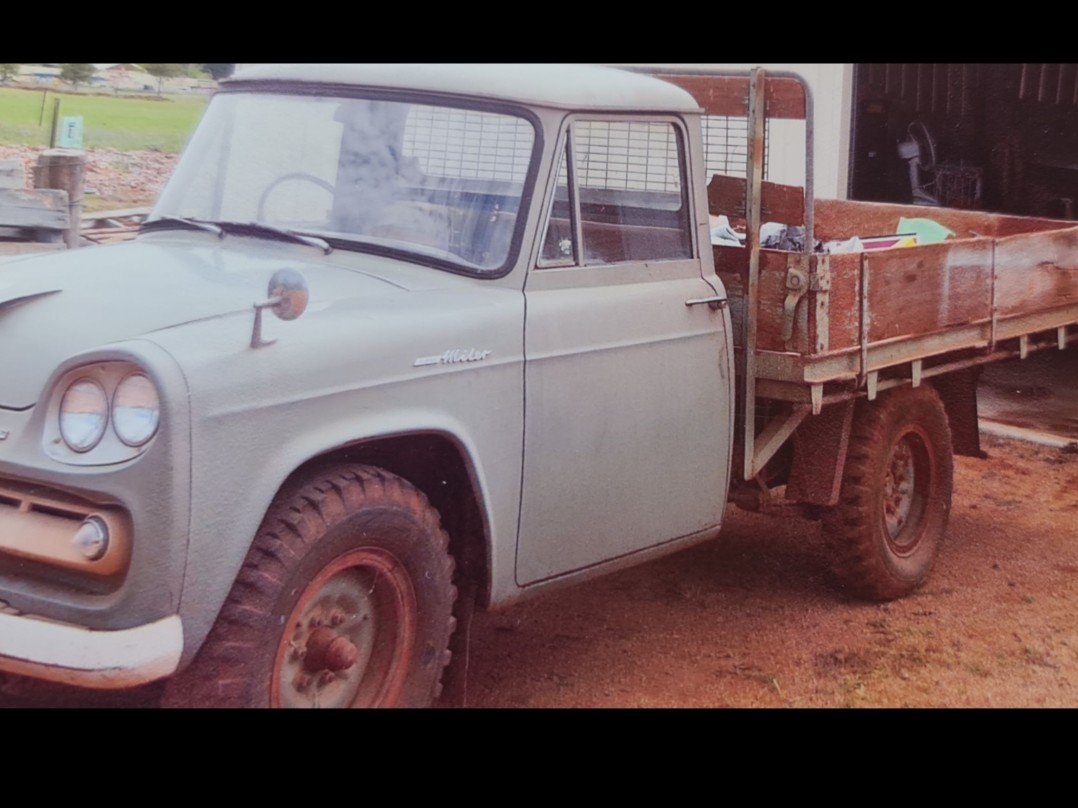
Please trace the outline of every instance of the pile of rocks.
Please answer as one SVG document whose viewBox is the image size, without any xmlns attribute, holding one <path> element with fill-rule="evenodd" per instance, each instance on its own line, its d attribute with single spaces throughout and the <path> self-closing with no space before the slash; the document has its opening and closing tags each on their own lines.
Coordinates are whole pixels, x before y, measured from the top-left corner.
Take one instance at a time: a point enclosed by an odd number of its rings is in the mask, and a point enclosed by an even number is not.
<svg viewBox="0 0 1078 808">
<path fill-rule="evenodd" d="M 121 151 L 114 149 L 87 149 L 87 166 L 84 187 L 88 196 L 96 196 L 115 202 L 117 207 L 148 205 L 153 203 L 174 168 L 178 155 L 151 151 Z M 0 160 L 13 159 L 22 160 L 27 186 L 32 185 L 32 168 L 37 164 L 38 154 L 45 149 L 39 146 L 0 145 Z"/>
</svg>

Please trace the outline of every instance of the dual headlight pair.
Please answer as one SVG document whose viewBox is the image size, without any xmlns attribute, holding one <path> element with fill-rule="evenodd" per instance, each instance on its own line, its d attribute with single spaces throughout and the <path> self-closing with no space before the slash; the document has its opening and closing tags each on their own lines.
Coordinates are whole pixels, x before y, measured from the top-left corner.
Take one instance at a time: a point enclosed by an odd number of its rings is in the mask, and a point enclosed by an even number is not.
<svg viewBox="0 0 1078 808">
<path fill-rule="evenodd" d="M 155 385 L 142 371 L 136 371 L 128 374 L 117 384 L 110 397 L 102 383 L 95 379 L 85 376 L 72 381 L 63 392 L 59 407 L 58 424 L 60 437 L 69 449 L 80 454 L 90 451 L 102 441 L 110 424 L 117 438 L 125 445 L 134 449 L 144 446 L 156 433 L 160 419 L 160 399 Z"/>
</svg>

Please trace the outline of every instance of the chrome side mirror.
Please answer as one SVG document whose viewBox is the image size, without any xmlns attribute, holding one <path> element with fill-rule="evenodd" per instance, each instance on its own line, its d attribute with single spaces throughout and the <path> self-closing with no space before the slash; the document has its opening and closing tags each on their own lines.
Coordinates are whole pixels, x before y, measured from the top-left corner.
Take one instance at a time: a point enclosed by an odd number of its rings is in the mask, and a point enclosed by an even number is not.
<svg viewBox="0 0 1078 808">
<path fill-rule="evenodd" d="M 309 300 L 309 290 L 304 278 L 297 271 L 290 269 L 281 269 L 274 273 L 269 282 L 267 291 L 268 299 L 254 305 L 255 316 L 250 344 L 251 348 L 255 349 L 273 344 L 277 340 L 264 340 L 261 335 L 262 321 L 262 310 L 269 309 L 280 319 L 287 321 L 296 319 L 306 311 Z"/>
</svg>

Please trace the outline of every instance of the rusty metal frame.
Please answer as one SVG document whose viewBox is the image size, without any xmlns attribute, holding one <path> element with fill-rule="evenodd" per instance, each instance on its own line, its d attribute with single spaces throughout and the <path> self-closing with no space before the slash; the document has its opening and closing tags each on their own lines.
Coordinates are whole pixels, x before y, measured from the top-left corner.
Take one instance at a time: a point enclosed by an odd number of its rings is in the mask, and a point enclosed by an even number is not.
<svg viewBox="0 0 1078 808">
<path fill-rule="evenodd" d="M 998 319 L 994 324 L 988 319 L 960 326 L 910 337 L 898 337 L 867 344 L 862 357 L 862 344 L 816 356 L 760 350 L 756 359 L 758 377 L 778 382 L 791 382 L 804 385 L 859 381 L 862 375 L 965 349 L 985 349 L 985 361 L 993 361 L 992 356 L 1010 356 L 1010 352 L 997 348 L 1000 342 L 1026 337 L 1028 352 L 1040 348 L 1029 343 L 1028 337 L 1078 324 L 1078 304 Z M 1064 336 L 1067 343 L 1078 342 L 1078 333 Z M 990 350 L 993 330 L 996 338 L 997 350 Z"/>
<path fill-rule="evenodd" d="M 777 452 L 809 414 L 811 408 L 807 406 L 798 404 L 789 413 L 772 418 L 756 437 L 756 447 L 746 479 L 752 479 L 761 473 L 766 464 Z"/>
<path fill-rule="evenodd" d="M 911 370 L 910 375 L 880 380 L 877 370 L 872 372 L 877 378 L 875 386 L 877 392 L 909 384 L 916 387 L 925 379 L 1012 358 L 1024 359 L 1031 353 L 1054 349 L 1062 350 L 1061 344 L 1078 346 L 1078 332 L 1066 334 L 1066 325 L 1056 329 L 1055 340 L 1036 343 L 1027 338 L 1032 334 L 1019 337 L 1020 343 L 1018 349 L 1000 349 L 975 356 L 938 364 L 927 368 L 923 367 L 921 359 L 908 360 Z M 822 390 L 823 384 L 812 384 L 807 390 L 804 381 L 765 378 L 758 380 L 758 394 L 764 398 L 797 403 L 811 403 L 814 413 L 818 413 L 817 404 L 824 406 L 870 395 L 870 391 L 862 387 L 838 390 L 821 396 L 817 399 L 817 389 Z M 857 374 L 848 375 L 844 381 L 856 384 Z M 888 367 L 900 367 L 908 362 L 896 362 Z M 1046 329 L 1038 333 L 1047 333 L 1054 329 Z"/>
<path fill-rule="evenodd" d="M 757 452 L 756 417 L 757 352 L 756 347 L 760 248 L 759 233 L 761 215 L 767 83 L 769 79 L 793 80 L 801 87 L 804 104 L 803 115 L 779 116 L 805 120 L 805 172 L 804 197 L 805 255 L 812 256 L 814 242 L 814 108 L 811 90 L 803 77 L 788 71 L 767 71 L 756 67 L 748 73 L 749 89 L 747 102 L 750 176 L 746 185 L 747 247 L 750 251 L 743 328 L 743 347 L 742 396 L 744 420 L 742 426 L 744 457 L 742 473 L 745 480 L 752 480 L 782 444 L 774 445 L 773 436 L 785 433 L 784 441 L 808 413 L 779 417 L 779 423 L 769 422 L 759 436 L 761 451 Z M 660 78 L 682 76 L 746 79 L 745 72 L 678 67 L 674 68 L 635 68 L 640 72 Z M 790 425 L 796 416 L 797 422 Z"/>
<path fill-rule="evenodd" d="M 741 344 L 745 345 L 743 383 L 744 419 L 743 430 L 744 452 L 744 480 L 753 479 L 810 411 L 797 409 L 789 416 L 767 424 L 760 434 L 758 452 L 755 425 L 757 386 L 756 346 L 759 293 L 760 238 L 764 148 L 764 131 L 766 82 L 769 77 L 794 79 L 800 84 L 804 97 L 805 147 L 804 223 L 805 229 L 804 251 L 806 263 L 810 262 L 814 243 L 814 184 L 813 180 L 814 126 L 812 94 L 805 80 L 796 74 L 780 72 L 768 73 L 758 67 L 751 72 L 749 102 L 749 137 L 751 164 L 751 177 L 746 190 L 747 229 L 749 234 L 749 271 L 744 322 L 747 333 Z"/>
<path fill-rule="evenodd" d="M 859 388 L 866 385 L 868 374 L 868 351 L 871 316 L 869 302 L 869 290 L 870 262 L 867 255 L 862 254 L 860 265 L 860 324 L 859 331 L 860 343 L 859 347 L 860 359 L 858 382 Z"/>
<path fill-rule="evenodd" d="M 997 274 L 998 272 L 996 260 L 996 240 L 993 239 L 991 245 L 991 278 L 990 301 L 990 311 L 991 325 L 989 343 L 989 352 L 995 351 L 997 342 L 998 303 L 997 298 Z"/>
<path fill-rule="evenodd" d="M 829 336 L 830 322 L 829 313 L 830 305 L 829 294 L 831 287 L 831 280 L 829 256 L 825 253 L 816 256 L 815 262 L 816 268 L 815 273 L 810 276 L 810 290 L 816 292 L 816 341 L 814 347 L 816 353 L 826 353 L 829 349 Z"/>
<path fill-rule="evenodd" d="M 749 259 L 742 344 L 745 348 L 744 356 L 743 389 L 743 439 L 744 453 L 743 476 L 746 481 L 756 476 L 757 460 L 755 453 L 756 362 L 759 267 L 760 258 L 761 194 L 764 150 L 763 146 L 766 75 L 761 69 L 754 69 L 750 77 L 748 107 L 748 133 L 750 168 L 750 177 L 746 187 L 746 204 Z"/>
<path fill-rule="evenodd" d="M 800 304 L 814 285 L 810 279 L 811 256 L 804 253 L 790 253 L 787 257 L 787 266 L 785 286 L 787 292 L 783 306 L 784 311 L 783 320 L 783 340 L 786 350 L 795 350 L 794 341 L 796 326 L 797 310 Z"/>
</svg>

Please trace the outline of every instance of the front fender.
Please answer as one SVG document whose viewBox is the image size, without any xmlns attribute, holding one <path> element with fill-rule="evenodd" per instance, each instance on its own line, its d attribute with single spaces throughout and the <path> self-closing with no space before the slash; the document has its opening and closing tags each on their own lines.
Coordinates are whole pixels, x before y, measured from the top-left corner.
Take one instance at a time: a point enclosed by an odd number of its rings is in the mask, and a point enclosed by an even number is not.
<svg viewBox="0 0 1078 808">
<path fill-rule="evenodd" d="M 262 519 L 284 482 L 301 466 L 344 447 L 418 433 L 444 435 L 461 448 L 473 475 L 490 542 L 489 566 L 494 579 L 512 580 L 513 550 L 520 495 L 522 400 L 518 369 L 492 367 L 458 372 L 462 378 L 452 385 L 439 385 L 441 396 L 433 393 L 434 384 L 413 383 L 429 391 L 369 390 L 339 394 L 301 408 L 276 405 L 252 412 L 223 414 L 202 421 L 192 432 L 193 468 L 191 529 L 180 609 L 184 627 L 185 648 L 182 665 L 191 660 L 206 637 L 237 576 Z M 485 377 L 487 385 L 500 388 L 497 395 L 484 396 L 488 407 L 463 407 L 463 393 L 454 394 L 454 388 L 475 390 L 476 377 Z M 416 401 L 439 401 L 439 406 L 376 406 L 379 398 Z"/>
</svg>

